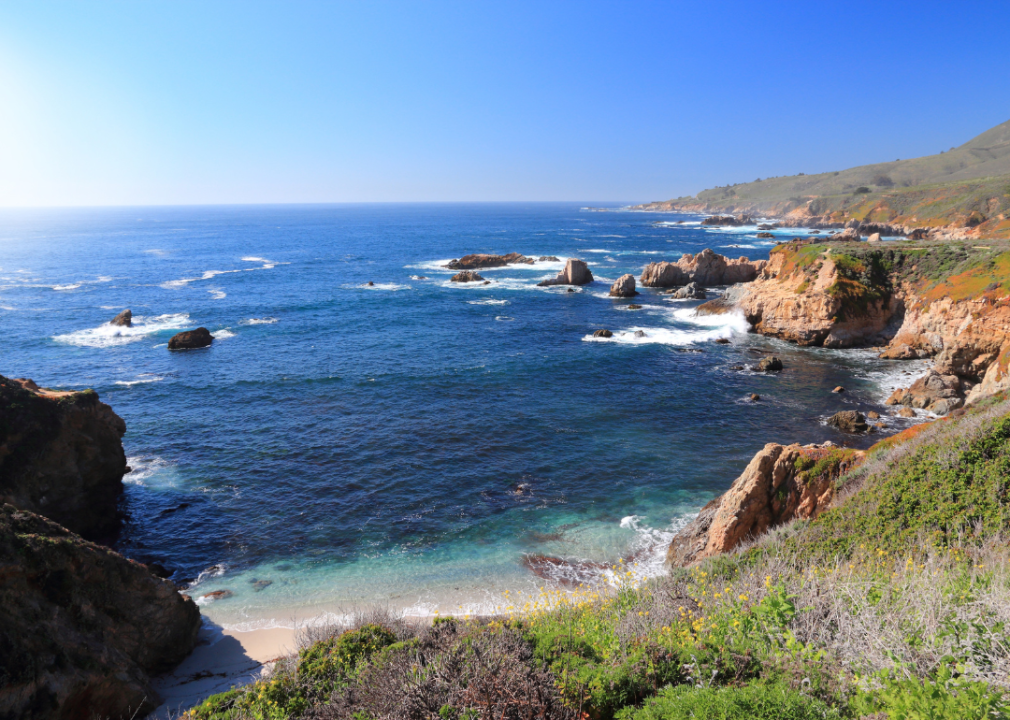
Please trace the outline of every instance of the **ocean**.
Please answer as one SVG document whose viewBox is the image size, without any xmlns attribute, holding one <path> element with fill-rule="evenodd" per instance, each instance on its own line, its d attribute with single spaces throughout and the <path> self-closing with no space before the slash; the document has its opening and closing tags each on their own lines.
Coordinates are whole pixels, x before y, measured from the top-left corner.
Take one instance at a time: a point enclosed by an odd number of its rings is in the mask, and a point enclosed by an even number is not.
<svg viewBox="0 0 1010 720">
<path fill-rule="evenodd" d="M 0 211 L 0 373 L 60 389 L 92 387 L 127 422 L 124 527 L 116 547 L 127 556 L 163 565 L 198 601 L 210 621 L 234 630 L 284 626 L 377 604 L 416 615 L 484 612 L 505 602 L 505 594 L 610 579 L 619 560 L 639 579 L 661 573 L 666 542 L 707 502 L 724 490 L 767 442 L 845 442 L 864 447 L 874 439 L 845 437 L 823 422 L 838 409 L 878 409 L 889 392 L 916 373 L 915 363 L 878 360 L 872 351 L 801 348 L 750 333 L 742 316 L 697 317 L 696 305 L 645 288 L 634 301 L 608 298 L 609 284 L 623 273 L 639 274 L 645 264 L 708 248 L 733 257 L 767 258 L 774 240 L 757 240 L 755 228 L 703 228 L 697 216 L 587 210 L 583 204 L 400 204 L 25 210 Z M 444 263 L 469 252 L 514 252 L 560 260 L 479 271 L 491 284 L 451 284 Z M 597 281 L 574 292 L 535 284 L 556 274 L 568 256 L 587 260 Z M 171 352 L 166 344 L 175 331 L 206 326 L 217 339 L 209 349 Z M 768 350 L 784 359 L 782 374 L 758 374 L 749 369 Z M 107 321 L 126 307 L 134 312 L 134 328 L 112 328 Z M 616 333 L 608 342 L 590 338 L 601 327 Z M 804 233 L 791 228 L 775 232 L 783 239 Z M 221 600 L 202 597 L 222 589 Z"/>
</svg>

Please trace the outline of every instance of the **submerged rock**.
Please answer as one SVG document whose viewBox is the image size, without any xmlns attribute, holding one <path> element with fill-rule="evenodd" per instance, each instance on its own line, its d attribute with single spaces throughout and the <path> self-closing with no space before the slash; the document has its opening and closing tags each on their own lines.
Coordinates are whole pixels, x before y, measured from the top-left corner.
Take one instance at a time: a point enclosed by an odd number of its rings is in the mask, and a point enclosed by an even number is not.
<svg viewBox="0 0 1010 720">
<path fill-rule="evenodd" d="M 117 326 L 132 327 L 132 312 L 129 308 L 116 315 L 110 322 L 111 325 Z"/>
<path fill-rule="evenodd" d="M 837 412 L 828 420 L 827 424 L 836 428 L 844 432 L 854 434 L 867 432 L 869 426 L 867 425 L 865 416 L 861 412 L 850 410 Z"/>
<path fill-rule="evenodd" d="M 126 423 L 91 390 L 80 392 L 56 392 L 42 389 L 30 380 L 14 380 L 0 376 L 0 504 L 9 503 L 21 509 L 44 515 L 73 531 L 93 539 L 114 533 L 119 525 L 117 505 L 123 490 L 122 479 L 128 466 L 121 439 L 126 431 Z"/>
<path fill-rule="evenodd" d="M 450 278 L 450 282 L 462 283 L 484 281 L 485 279 L 478 273 L 474 271 L 466 270 L 461 272 L 460 272 Z"/>
<path fill-rule="evenodd" d="M 556 278 L 542 281 L 537 285 L 541 286 L 566 285 L 583 285 L 594 281 L 593 275 L 584 261 L 572 258 L 569 258 L 566 262 L 565 268 L 560 272 Z"/>
<path fill-rule="evenodd" d="M 610 288 L 609 295 L 615 297 L 631 297 L 637 295 L 634 276 L 630 274 L 626 274 L 617 279 Z"/>
<path fill-rule="evenodd" d="M 170 339 L 168 345 L 168 350 L 191 349 L 202 348 L 212 344 L 214 338 L 204 326 L 191 331 L 184 331 L 177 334 Z"/>
<path fill-rule="evenodd" d="M 83 540 L 58 524 L 6 504 L 0 510 L 0 667 L 4 673 L 0 692 L 0 717 L 50 719 L 143 717 L 161 702 L 150 683 L 150 675 L 168 670 L 186 657 L 195 646 L 201 614 L 190 597 L 180 594 L 172 583 L 154 576 L 146 567 L 108 549 Z"/>
<path fill-rule="evenodd" d="M 629 304 L 627 307 L 628 310 L 638 310 L 642 309 L 643 306 L 638 304 Z"/>
</svg>

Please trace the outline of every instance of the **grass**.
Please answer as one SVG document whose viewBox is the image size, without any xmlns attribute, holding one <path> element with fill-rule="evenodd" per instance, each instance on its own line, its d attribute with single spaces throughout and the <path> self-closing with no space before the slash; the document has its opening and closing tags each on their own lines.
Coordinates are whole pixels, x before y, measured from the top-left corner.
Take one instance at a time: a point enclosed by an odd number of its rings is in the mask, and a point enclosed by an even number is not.
<svg viewBox="0 0 1010 720">
<path fill-rule="evenodd" d="M 618 587 L 508 594 L 496 617 L 439 620 L 430 626 L 416 626 L 389 614 L 373 613 L 342 626 L 311 631 L 300 654 L 278 664 L 268 678 L 210 699 L 188 714 L 201 720 L 296 717 L 365 720 L 515 718 L 619 720 L 873 718 L 947 720 L 1008 718 L 1010 680 L 1010 544 L 1007 540 L 1007 487 L 1010 482 L 1010 400 L 998 396 L 958 416 L 910 430 L 871 449 L 863 463 L 839 480 L 841 504 L 815 519 L 780 526 L 750 546 L 644 584 L 635 584 L 626 570 Z M 800 461 L 805 475 L 838 471 L 850 451 L 840 450 Z"/>
</svg>

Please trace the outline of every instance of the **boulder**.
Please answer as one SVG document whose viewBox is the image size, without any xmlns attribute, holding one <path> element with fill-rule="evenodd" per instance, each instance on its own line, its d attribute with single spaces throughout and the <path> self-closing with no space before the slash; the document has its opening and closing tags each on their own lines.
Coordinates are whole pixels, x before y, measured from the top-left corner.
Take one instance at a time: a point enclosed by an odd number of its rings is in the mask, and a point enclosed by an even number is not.
<svg viewBox="0 0 1010 720">
<path fill-rule="evenodd" d="M 878 412 L 874 411 L 870 411 L 866 413 L 867 418 L 870 419 L 876 420 L 880 418 L 880 414 Z"/>
<path fill-rule="evenodd" d="M 847 433 L 865 433 L 869 428 L 864 415 L 858 411 L 849 410 L 836 413 L 828 420 L 828 425 L 835 427 L 840 430 Z"/>
<path fill-rule="evenodd" d="M 964 403 L 964 397 L 961 379 L 956 375 L 942 375 L 932 368 L 927 374 L 919 378 L 907 389 L 896 390 L 886 401 L 886 405 L 901 405 L 929 411 L 941 415 L 947 414 L 953 410 L 961 407 Z"/>
<path fill-rule="evenodd" d="M 503 256 L 507 264 L 526 264 L 530 265 L 535 264 L 535 259 L 522 255 L 523 254 L 513 252 Z"/>
<path fill-rule="evenodd" d="M 758 230 L 765 231 L 774 229 L 779 226 L 776 224 L 759 224 L 757 227 Z"/>
<path fill-rule="evenodd" d="M 716 340 L 715 338 L 715 343 L 720 344 L 730 344 L 731 340 L 728 338 L 717 338 Z"/>
<path fill-rule="evenodd" d="M 636 330 L 634 333 L 634 337 L 639 338 L 641 338 L 648 337 L 646 333 L 642 330 Z"/>
<path fill-rule="evenodd" d="M 613 335 L 612 331 L 605 329 L 601 329 L 594 332 L 593 335 L 594 338 L 611 338 Z"/>
<path fill-rule="evenodd" d="M 629 304 L 627 307 L 628 310 L 638 310 L 642 309 L 643 306 L 638 304 Z"/>
<path fill-rule="evenodd" d="M 16 381 L 0 376 L 0 504 L 9 503 L 18 508 L 43 515 L 88 538 L 101 538 L 115 533 L 119 526 L 117 507 L 122 492 L 127 463 L 121 439 L 126 431 L 125 422 L 91 390 L 80 392 L 55 392 L 41 389 L 31 380 Z"/>
<path fill-rule="evenodd" d="M 840 394 L 845 392 L 845 388 L 842 386 L 836 386 L 832 391 L 832 393 L 839 394 Z"/>
<path fill-rule="evenodd" d="M 915 411 L 908 407 L 902 407 L 897 412 L 898 416 L 906 418 L 913 418 L 916 416 Z"/>
<path fill-rule="evenodd" d="M 208 346 L 212 344 L 214 338 L 204 326 L 191 331 L 184 331 L 174 335 L 169 341 L 168 346 L 168 350 L 193 349 L 200 348 Z"/>
<path fill-rule="evenodd" d="M 748 399 L 752 402 L 757 402 L 761 399 L 759 395 L 757 394 L 751 394 Z"/>
<path fill-rule="evenodd" d="M 180 594 L 171 582 L 157 577 L 144 566 L 103 547 L 84 540 L 57 524 L 38 515 L 6 505 L 0 507 L 0 646 L 0 717 L 62 720 L 143 717 L 161 702 L 150 683 L 150 676 L 173 668 L 193 650 L 201 623 L 199 609 L 189 597 Z"/>
<path fill-rule="evenodd" d="M 638 294 L 635 288 L 635 279 L 633 275 L 629 274 L 625 274 L 618 278 L 611 287 L 609 292 L 610 296 L 617 297 L 631 297 Z"/>
<path fill-rule="evenodd" d="M 881 237 L 880 233 L 872 233 L 867 237 L 867 242 L 874 243 L 881 241 Z"/>
<path fill-rule="evenodd" d="M 484 281 L 484 278 L 477 272 L 469 270 L 465 270 L 458 273 L 451 278 L 450 279 L 451 282 L 464 283 L 471 282 Z"/>
<path fill-rule="evenodd" d="M 582 285 L 593 282 L 594 278 L 586 263 L 581 260 L 570 258 L 566 261 L 565 268 L 560 272 L 556 278 L 539 282 L 538 286 L 571 285 Z"/>
<path fill-rule="evenodd" d="M 110 322 L 111 325 L 117 326 L 132 327 L 132 312 L 130 309 L 126 309 L 113 318 Z"/>
<path fill-rule="evenodd" d="M 760 232 L 755 236 L 760 239 L 774 239 L 775 235 L 771 233 L 767 232 Z"/>
<path fill-rule="evenodd" d="M 769 356 L 763 358 L 757 363 L 756 370 L 760 372 L 777 372 L 783 370 L 783 365 L 780 359 L 775 356 Z"/>
<path fill-rule="evenodd" d="M 699 286 L 697 282 L 691 282 L 684 286 L 672 291 L 668 291 L 674 298 L 681 299 L 704 299 L 708 296 L 705 288 Z"/>
<path fill-rule="evenodd" d="M 642 285 L 648 287 L 676 287 L 696 282 L 703 286 L 722 285 L 753 281 L 767 264 L 765 260 L 752 261 L 745 257 L 729 259 L 707 248 L 696 254 L 685 254 L 675 263 L 664 261 L 647 265 L 640 278 Z"/>
<path fill-rule="evenodd" d="M 539 262 L 560 262 L 559 258 L 555 256 L 540 256 L 538 259 Z"/>
</svg>

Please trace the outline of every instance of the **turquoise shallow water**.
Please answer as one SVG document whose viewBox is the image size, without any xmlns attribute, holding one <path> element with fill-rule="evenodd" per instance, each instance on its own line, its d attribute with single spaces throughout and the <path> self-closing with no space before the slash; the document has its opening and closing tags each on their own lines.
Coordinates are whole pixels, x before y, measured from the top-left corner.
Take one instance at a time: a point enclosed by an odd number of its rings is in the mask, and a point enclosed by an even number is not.
<svg viewBox="0 0 1010 720">
<path fill-rule="evenodd" d="M 749 334 L 741 317 L 695 318 L 693 303 L 643 291 L 638 312 L 606 296 L 609 282 L 650 262 L 709 247 L 732 256 L 766 257 L 772 242 L 756 240 L 754 228 L 708 231 L 686 216 L 587 211 L 574 204 L 498 204 L 494 205 L 394 205 L 6 211 L 0 215 L 0 321 L 4 330 L 1 372 L 52 387 L 93 387 L 128 423 L 125 444 L 130 461 L 120 549 L 132 557 L 162 563 L 197 596 L 224 588 L 233 596 L 203 605 L 205 614 L 228 627 L 261 627 L 378 602 L 417 613 L 487 608 L 505 590 L 604 575 L 598 564 L 629 557 L 642 575 L 658 572 L 669 533 L 724 489 L 765 442 L 846 441 L 821 421 L 839 408 L 875 408 L 912 366 L 876 360 L 869 351 L 802 349 Z M 585 258 L 599 281 L 574 293 L 534 285 L 562 267 L 554 262 L 482 271 L 491 285 L 453 286 L 441 264 L 470 251 Z M 210 349 L 172 354 L 165 345 L 174 331 L 207 326 L 218 338 Z M 771 349 L 782 357 L 788 370 L 774 377 L 736 369 Z M 132 308 L 137 326 L 124 333 L 104 324 L 125 306 Z M 527 560 L 540 554 L 563 558 L 570 564 L 534 573 Z M 618 333 L 611 343 L 586 340 L 602 326 Z M 849 388 L 843 397 L 828 392 L 837 383 Z"/>
</svg>

